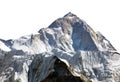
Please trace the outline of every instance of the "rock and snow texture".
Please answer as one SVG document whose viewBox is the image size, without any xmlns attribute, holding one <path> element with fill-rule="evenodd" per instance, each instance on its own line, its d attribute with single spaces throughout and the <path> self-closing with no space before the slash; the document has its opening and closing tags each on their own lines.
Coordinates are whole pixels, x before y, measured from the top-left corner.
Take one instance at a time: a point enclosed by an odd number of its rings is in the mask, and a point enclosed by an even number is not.
<svg viewBox="0 0 120 82">
<path fill-rule="evenodd" d="M 6 51 L 10 51 L 11 49 L 7 46 L 5 44 L 3 41 L 3 40 L 0 39 L 0 49 Z"/>
<path fill-rule="evenodd" d="M 58 48 L 62 50 L 67 51 L 67 52 L 72 51 L 72 52 L 81 50 L 90 51 L 98 50 L 103 51 L 113 51 L 115 50 L 113 46 L 111 44 L 100 32 L 96 33 L 95 33 L 89 25 L 85 22 L 79 18 L 75 15 L 71 13 L 67 13 L 63 18 L 60 18 L 56 20 L 50 25 L 49 24 L 48 28 L 43 28 L 39 30 L 39 34 L 30 35 L 21 37 L 21 38 L 14 40 L 8 41 L 4 41 L 4 46 L 9 48 L 13 50 L 23 50 L 25 52 L 32 54 L 40 53 L 48 51 L 50 51 L 55 48 Z"/>
<path fill-rule="evenodd" d="M 74 76 L 79 77 L 84 81 L 81 82 L 91 82 L 88 80 L 91 80 L 93 82 L 118 82 L 120 81 L 119 77 L 120 75 L 119 70 L 120 72 L 120 63 L 119 65 L 120 59 L 120 55 L 116 54 L 112 52 L 106 51 L 82 51 L 73 53 L 69 53 L 61 50 L 56 50 L 56 49 L 49 53 L 44 53 L 36 56 L 34 60 L 30 66 L 29 77 L 29 82 L 44 82 L 43 80 L 49 76 L 49 74 L 56 72 L 54 68 L 54 64 L 57 59 L 56 58 L 60 59 L 61 61 L 65 63 L 68 68 L 68 69 Z M 83 75 L 85 75 L 84 77 L 83 79 Z M 56 77 L 58 77 L 57 75 Z"/>
<path fill-rule="evenodd" d="M 91 82 L 89 81 L 96 82 L 118 82 L 120 81 L 119 76 L 120 78 L 120 57 L 119 53 L 117 53 L 115 49 L 107 39 L 99 32 L 94 32 L 92 28 L 84 21 L 75 15 L 71 13 L 68 13 L 63 17 L 56 20 L 50 25 L 46 28 L 43 28 L 38 31 L 40 33 L 21 37 L 21 38 L 14 40 L 7 40 L 9 41 L 0 40 L 0 49 L 8 52 L 6 52 L 1 55 L 0 55 L 3 59 L 0 60 L 0 63 L 4 61 L 9 54 L 12 54 L 9 56 L 11 59 L 9 63 L 8 62 L 2 65 L 8 65 L 6 69 L 11 69 L 11 71 L 9 75 L 5 70 L 4 71 L 1 67 L 0 76 L 0 80 L 3 82 L 7 80 L 9 82 L 9 80 L 13 81 L 28 82 L 47 82 L 45 81 L 44 81 L 50 74 L 56 72 L 55 63 L 55 62 L 58 58 L 61 62 L 64 62 L 67 67 L 66 69 L 68 69 L 70 73 L 66 74 L 75 76 L 75 78 L 80 77 L 83 82 Z M 6 72 L 9 76 L 5 76 Z M 62 72 L 61 70 L 59 73 Z"/>
</svg>

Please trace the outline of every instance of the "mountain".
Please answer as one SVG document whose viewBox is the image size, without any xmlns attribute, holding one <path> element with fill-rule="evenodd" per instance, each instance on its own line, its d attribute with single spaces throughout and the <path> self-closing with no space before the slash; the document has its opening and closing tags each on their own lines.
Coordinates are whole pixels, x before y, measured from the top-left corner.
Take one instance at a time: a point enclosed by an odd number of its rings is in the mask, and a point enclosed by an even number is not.
<svg viewBox="0 0 120 82">
<path fill-rule="evenodd" d="M 118 82 L 120 81 L 119 76 L 120 78 L 120 55 L 112 45 L 109 40 L 106 39 L 100 32 L 96 32 L 84 21 L 75 15 L 70 12 L 69 13 L 64 16 L 64 17 L 56 19 L 55 21 L 46 28 L 41 28 L 38 32 L 38 34 L 34 34 L 20 37 L 19 39 L 4 40 L 0 39 L 0 80 L 3 82 L 68 82 L 66 81 L 73 82 Z"/>
</svg>

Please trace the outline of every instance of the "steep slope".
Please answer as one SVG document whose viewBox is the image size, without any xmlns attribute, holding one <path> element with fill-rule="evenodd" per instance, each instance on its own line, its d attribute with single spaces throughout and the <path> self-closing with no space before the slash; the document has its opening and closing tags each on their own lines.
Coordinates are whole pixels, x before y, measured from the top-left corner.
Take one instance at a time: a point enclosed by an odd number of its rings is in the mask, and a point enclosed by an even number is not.
<svg viewBox="0 0 120 82">
<path fill-rule="evenodd" d="M 99 32 L 94 32 L 92 28 L 84 21 L 75 15 L 71 13 L 68 13 L 63 17 L 56 20 L 46 28 L 43 28 L 38 31 L 40 33 L 21 37 L 19 38 L 20 39 L 4 41 L 6 40 L 0 40 L 1 43 L 6 49 L 0 46 L 1 51 L 2 50 L 7 50 L 7 52 L 1 52 L 0 59 L 1 66 L 0 75 L 0 80 L 3 82 L 56 82 L 66 82 L 66 80 L 72 82 L 103 82 L 119 82 L 120 80 L 119 78 L 120 74 L 120 57 L 119 53 L 117 53 L 115 49 L 107 39 Z"/>
<path fill-rule="evenodd" d="M 67 13 L 63 18 L 60 18 L 56 20 L 50 25 L 49 24 L 48 28 L 43 28 L 39 30 L 39 34 L 30 35 L 21 37 L 21 38 L 15 40 L 3 41 L 5 45 L 13 50 L 23 50 L 25 52 L 34 54 L 39 53 L 45 52 L 46 51 L 50 51 L 55 48 L 58 48 L 65 51 L 77 51 L 81 50 L 92 51 L 98 51 L 96 50 L 104 51 L 111 50 L 109 51 L 114 51 L 115 49 L 111 44 L 100 32 L 96 33 L 95 33 L 89 25 L 85 22 L 75 15 L 71 13 Z"/>
<path fill-rule="evenodd" d="M 52 53 L 44 53 L 40 55 L 37 55 L 33 61 L 30 67 L 29 76 L 29 82 L 40 82 L 46 80 L 48 76 L 54 73 L 54 75 L 50 77 L 54 78 L 58 78 L 56 80 L 60 78 L 61 77 L 65 77 L 69 76 L 69 72 L 66 73 L 64 70 L 64 69 L 59 71 L 60 68 L 58 67 L 56 71 L 55 66 L 55 62 L 57 61 L 57 57 L 60 61 L 58 62 L 64 62 L 67 67 L 67 68 L 70 72 L 70 73 L 76 77 L 80 77 L 81 82 L 91 82 L 89 81 L 91 80 L 93 82 L 119 82 L 120 80 L 119 81 L 120 72 L 119 74 L 120 68 L 120 63 L 119 65 L 120 59 L 120 55 L 109 52 L 103 51 L 105 52 L 95 51 L 82 51 L 75 53 L 67 53 L 63 51 L 59 50 L 53 50 Z M 67 81 L 62 81 L 64 82 L 66 82 Z M 62 82 L 61 81 L 57 81 L 60 82 Z M 52 81 L 47 81 L 50 82 Z M 55 80 L 54 82 L 56 82 Z M 70 82 L 72 82 L 71 80 Z M 64 68 L 64 65 L 63 66 Z M 62 75 L 59 75 L 60 74 Z"/>
<path fill-rule="evenodd" d="M 6 51 L 10 51 L 11 49 L 9 47 L 10 43 L 8 46 L 7 43 L 5 40 L 0 39 L 0 49 Z"/>
</svg>

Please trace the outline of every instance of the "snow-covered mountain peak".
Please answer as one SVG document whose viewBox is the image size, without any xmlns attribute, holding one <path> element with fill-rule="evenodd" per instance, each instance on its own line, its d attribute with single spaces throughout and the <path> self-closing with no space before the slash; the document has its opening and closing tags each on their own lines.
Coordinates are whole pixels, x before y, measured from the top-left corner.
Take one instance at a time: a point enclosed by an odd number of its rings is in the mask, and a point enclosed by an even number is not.
<svg viewBox="0 0 120 82">
<path fill-rule="evenodd" d="M 76 17 L 76 15 L 70 12 L 65 15 L 63 16 L 66 17 Z"/>
<path fill-rule="evenodd" d="M 75 51 L 78 50 L 76 51 L 81 50 L 96 50 L 94 51 L 99 50 L 103 51 L 110 50 L 115 50 L 108 40 L 106 38 L 102 38 L 102 40 L 105 39 L 104 41 L 101 41 L 101 36 L 104 37 L 102 34 L 97 34 L 86 22 L 82 20 L 78 17 L 70 12 L 71 13 L 66 14 L 64 17 L 60 18 L 59 18 L 52 23 L 48 28 L 55 30 L 53 29 L 60 29 L 56 31 L 58 31 L 62 34 L 59 35 L 64 34 L 62 35 L 65 36 L 70 37 L 69 40 L 72 41 L 72 46 Z M 59 34 L 59 33 L 57 34 L 58 36 Z M 104 46 L 105 44 L 107 46 Z M 104 45 L 102 45 L 103 43 Z"/>
<path fill-rule="evenodd" d="M 82 23 L 83 21 L 78 17 L 74 14 L 73 14 L 70 12 L 61 18 L 59 18 L 56 20 L 50 25 L 47 27 L 52 28 L 62 27 L 66 28 L 71 26 L 77 23 Z"/>
<path fill-rule="evenodd" d="M 53 23 L 48 26 L 48 28 L 43 28 L 39 30 L 39 34 L 34 34 L 26 36 L 22 36 L 21 38 L 15 40 L 9 41 L 3 41 L 4 45 L 9 48 L 11 49 L 18 50 L 23 50 L 25 52 L 31 53 L 33 54 L 43 52 L 47 50 L 47 51 L 51 51 L 52 49 L 57 48 L 66 51 L 78 51 L 82 50 L 87 51 L 96 51 L 100 50 L 101 51 L 112 50 L 112 51 L 116 49 L 111 45 L 111 44 L 102 34 L 94 32 L 94 31 L 86 22 L 82 20 L 74 14 L 72 14 L 71 12 L 60 18 L 56 19 Z"/>
<path fill-rule="evenodd" d="M 56 19 L 55 21 L 46 28 L 41 28 L 38 33 L 39 34 L 32 34 L 27 36 L 23 36 L 18 39 L 5 41 L 6 40 L 0 40 L 0 52 L 0 81 L 5 82 L 64 82 L 68 81 L 73 82 L 104 82 L 118 82 L 120 81 L 119 76 L 120 78 L 120 57 L 119 53 L 116 52 L 115 48 L 111 45 L 110 41 L 105 38 L 101 33 L 97 33 L 84 21 L 75 15 L 71 13 L 67 14 L 61 18 Z M 8 51 L 7 50 L 11 52 L 5 52 L 3 51 Z"/>
</svg>

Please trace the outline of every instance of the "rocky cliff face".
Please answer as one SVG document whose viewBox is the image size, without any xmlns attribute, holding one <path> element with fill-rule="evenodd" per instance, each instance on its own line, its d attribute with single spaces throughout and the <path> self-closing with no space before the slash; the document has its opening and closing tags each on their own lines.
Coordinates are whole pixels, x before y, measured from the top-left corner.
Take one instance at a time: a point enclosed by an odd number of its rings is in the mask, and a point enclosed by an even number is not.
<svg viewBox="0 0 120 82">
<path fill-rule="evenodd" d="M 63 17 L 56 20 L 50 25 L 49 24 L 48 28 L 44 28 L 40 29 L 38 34 L 35 34 L 21 37 L 21 38 L 14 40 L 10 40 L 6 41 L 0 39 L 0 49 L 1 47 L 0 56 L 0 81 L 5 82 L 68 82 L 66 81 L 73 82 L 119 82 L 120 80 L 119 78 L 120 74 L 120 56 L 115 49 L 107 39 L 99 32 L 98 33 L 94 32 L 92 28 L 84 21 L 75 15 L 71 13 L 68 13 Z"/>
</svg>

